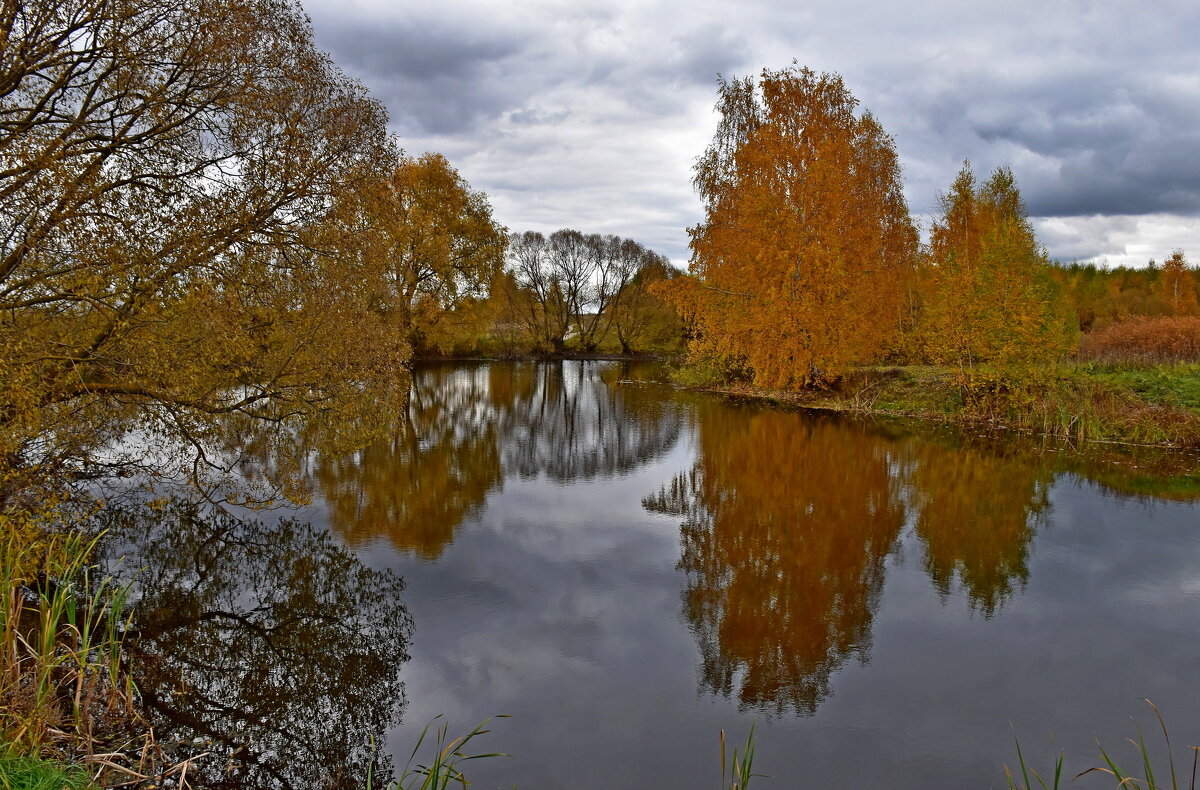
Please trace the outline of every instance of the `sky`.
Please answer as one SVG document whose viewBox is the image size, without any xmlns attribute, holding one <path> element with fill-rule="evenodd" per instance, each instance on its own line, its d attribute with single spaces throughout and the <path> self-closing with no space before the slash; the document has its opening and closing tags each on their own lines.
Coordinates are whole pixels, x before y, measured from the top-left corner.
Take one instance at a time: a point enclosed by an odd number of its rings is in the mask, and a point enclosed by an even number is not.
<svg viewBox="0 0 1200 790">
<path fill-rule="evenodd" d="M 982 177 L 1001 164 L 1012 167 L 1043 245 L 1058 260 L 1141 266 L 1180 247 L 1200 260 L 1200 2 L 911 0 L 765 0 L 713 2 L 502 0 L 304 0 L 319 45 L 388 107 L 393 128 L 407 154 L 444 153 L 473 187 L 488 194 L 497 220 L 513 231 L 573 228 L 634 238 L 685 266 L 689 228 L 704 218 L 690 170 L 716 130 L 716 75 L 743 76 L 793 63 L 842 75 L 848 88 L 893 137 L 901 160 L 909 206 L 926 232 L 944 192 L 966 158 Z"/>
</svg>

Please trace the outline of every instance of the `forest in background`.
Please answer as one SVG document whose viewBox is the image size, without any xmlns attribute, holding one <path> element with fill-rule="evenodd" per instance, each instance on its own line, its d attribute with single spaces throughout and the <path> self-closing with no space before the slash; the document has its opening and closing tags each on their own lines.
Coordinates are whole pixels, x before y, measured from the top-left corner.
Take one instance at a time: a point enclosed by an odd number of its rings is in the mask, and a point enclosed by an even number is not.
<svg viewBox="0 0 1200 790">
<path fill-rule="evenodd" d="M 688 366 L 716 379 L 793 390 L 834 385 L 854 368 L 872 364 L 982 366 L 1042 365 L 1079 359 L 1141 364 L 1195 360 L 1200 354 L 1199 274 L 1179 248 L 1139 269 L 1052 261 L 1037 239 L 1013 172 L 1002 166 L 980 182 L 967 162 L 942 196 L 924 245 L 905 201 L 901 168 L 893 141 L 836 76 L 793 67 L 719 83 L 719 123 L 714 139 L 695 165 L 694 182 L 705 207 L 705 221 L 690 229 L 692 260 L 685 274 L 636 242 L 564 229 L 552 234 L 514 233 L 488 291 L 452 307 L 416 340 L 417 354 L 476 356 L 608 352 L 686 355 Z"/>
</svg>

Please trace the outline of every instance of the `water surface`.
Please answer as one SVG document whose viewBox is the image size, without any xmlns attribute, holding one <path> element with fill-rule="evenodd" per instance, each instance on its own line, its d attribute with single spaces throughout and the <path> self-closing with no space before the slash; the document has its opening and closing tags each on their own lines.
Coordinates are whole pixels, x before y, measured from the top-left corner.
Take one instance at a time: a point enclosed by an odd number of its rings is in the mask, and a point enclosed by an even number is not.
<svg viewBox="0 0 1200 790">
<path fill-rule="evenodd" d="M 663 383 L 659 366 L 609 362 L 434 364 L 418 370 L 406 426 L 395 438 L 351 456 L 311 459 L 307 480 L 317 495 L 312 507 L 246 522 L 172 514 L 128 531 L 122 545 L 128 566 L 144 568 L 139 628 L 161 679 L 149 688 L 167 735 L 213 748 L 226 761 L 207 781 L 230 786 L 354 786 L 370 760 L 370 740 L 400 768 L 424 725 L 437 715 L 458 735 L 491 714 L 508 714 L 478 746 L 513 756 L 468 764 L 478 788 L 717 787 L 719 729 L 740 739 L 755 722 L 762 787 L 1000 788 L 1015 734 L 1034 763 L 1047 767 L 1064 747 L 1070 775 L 1094 764 L 1096 736 L 1119 750 L 1133 714 L 1150 724 L 1141 696 L 1159 702 L 1180 746 L 1200 739 L 1200 537 L 1193 476 L 1132 475 L 1056 447 L 1031 448 L 905 425 L 840 418 L 678 391 Z"/>
</svg>

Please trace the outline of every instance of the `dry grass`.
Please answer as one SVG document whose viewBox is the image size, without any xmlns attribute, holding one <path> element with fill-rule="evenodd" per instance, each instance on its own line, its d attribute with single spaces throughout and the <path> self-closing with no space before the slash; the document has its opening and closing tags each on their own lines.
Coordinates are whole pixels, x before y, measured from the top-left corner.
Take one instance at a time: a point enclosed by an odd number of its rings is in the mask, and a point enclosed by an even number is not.
<svg viewBox="0 0 1200 790">
<path fill-rule="evenodd" d="M 1078 353 L 1081 360 L 1106 364 L 1143 366 L 1159 364 L 1200 361 L 1200 317 L 1173 316 L 1169 317 L 1139 317 L 1113 324 L 1084 336 Z"/>
</svg>

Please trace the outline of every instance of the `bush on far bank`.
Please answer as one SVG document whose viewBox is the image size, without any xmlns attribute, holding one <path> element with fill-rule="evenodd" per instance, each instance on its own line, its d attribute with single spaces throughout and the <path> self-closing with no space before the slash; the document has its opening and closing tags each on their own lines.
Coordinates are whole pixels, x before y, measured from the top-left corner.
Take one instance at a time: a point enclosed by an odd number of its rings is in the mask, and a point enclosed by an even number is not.
<svg viewBox="0 0 1200 790">
<path fill-rule="evenodd" d="M 1078 353 L 1079 360 L 1115 365 L 1138 366 L 1187 362 L 1200 362 L 1200 316 L 1167 316 L 1163 317 L 1135 317 L 1084 335 Z"/>
</svg>

